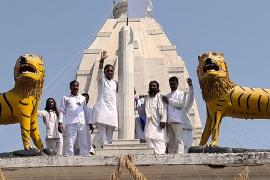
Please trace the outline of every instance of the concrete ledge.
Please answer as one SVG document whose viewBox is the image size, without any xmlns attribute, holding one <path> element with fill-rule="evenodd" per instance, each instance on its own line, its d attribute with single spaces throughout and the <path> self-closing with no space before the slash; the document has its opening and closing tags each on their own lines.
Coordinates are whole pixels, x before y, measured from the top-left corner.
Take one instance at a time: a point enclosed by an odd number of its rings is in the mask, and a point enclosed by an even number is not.
<svg viewBox="0 0 270 180">
<path fill-rule="evenodd" d="M 85 49 L 83 53 L 84 54 L 100 54 L 100 53 L 102 49 Z"/>
<path fill-rule="evenodd" d="M 97 37 L 110 37 L 112 33 L 113 32 L 98 32 L 96 36 Z"/>
<path fill-rule="evenodd" d="M 119 149 L 119 147 L 107 149 L 97 149 L 95 152 L 96 155 L 101 156 L 110 157 L 114 156 L 115 157 L 123 155 L 143 155 L 153 155 L 154 153 L 154 149 L 152 149 L 144 147 L 138 148 L 140 147 L 133 147 L 135 148 L 129 147 L 124 147 L 123 149 Z"/>
<path fill-rule="evenodd" d="M 182 67 L 168 67 L 168 73 L 183 73 L 184 72 L 184 68 Z"/>
<path fill-rule="evenodd" d="M 77 73 L 77 75 L 90 75 L 91 74 L 89 70 L 78 70 Z"/>
<path fill-rule="evenodd" d="M 129 18 L 128 20 L 130 22 L 139 22 L 142 20 L 139 18 Z M 126 22 L 127 21 L 127 18 L 125 17 L 123 18 L 119 18 L 117 19 L 119 23 L 124 22 Z"/>
<path fill-rule="evenodd" d="M 158 46 L 161 52 L 162 51 L 175 51 L 176 50 L 176 46 L 174 45 L 166 45 L 162 46 Z"/>
<path fill-rule="evenodd" d="M 126 148 L 129 149 L 147 149 L 147 144 L 145 143 L 139 143 L 137 144 L 113 144 L 103 145 L 103 150 L 116 149 L 114 150 L 118 149 L 122 150 Z"/>
<path fill-rule="evenodd" d="M 230 166 L 242 166 L 247 165 L 252 166 L 266 164 L 270 164 L 270 153 L 263 152 L 261 153 L 243 153 L 235 154 L 237 153 L 219 154 L 190 154 L 180 155 L 176 154 L 162 155 L 134 155 L 135 164 L 138 165 L 203 165 Z M 54 167 L 85 166 L 99 166 L 118 165 L 118 156 L 95 156 L 84 157 L 76 156 L 72 157 L 56 156 L 44 156 L 21 158 L 0 158 L 0 166 L 3 168 L 18 168 L 41 167 Z"/>
<path fill-rule="evenodd" d="M 164 34 L 163 30 L 161 29 L 155 29 L 153 30 L 149 30 L 145 31 L 149 34 L 147 35 L 157 35 Z"/>
<path fill-rule="evenodd" d="M 113 144 L 121 145 L 126 144 L 139 144 L 140 142 L 140 140 L 138 139 L 127 140 L 123 139 L 114 139 L 112 143 Z"/>
</svg>

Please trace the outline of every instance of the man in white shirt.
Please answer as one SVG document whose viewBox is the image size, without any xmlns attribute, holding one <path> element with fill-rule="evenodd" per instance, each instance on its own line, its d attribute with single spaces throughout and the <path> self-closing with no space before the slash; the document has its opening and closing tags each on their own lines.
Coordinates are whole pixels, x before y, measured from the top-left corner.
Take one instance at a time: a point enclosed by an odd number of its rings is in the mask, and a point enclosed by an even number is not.
<svg viewBox="0 0 270 180">
<path fill-rule="evenodd" d="M 95 154 L 95 151 L 93 145 L 92 147 L 91 134 L 93 133 L 94 129 L 92 123 L 91 125 L 91 120 L 92 108 L 91 108 L 87 106 L 87 113 L 84 115 L 89 118 L 87 118 L 86 119 L 86 123 L 89 124 L 89 125 L 91 132 L 89 131 L 87 131 L 88 135 L 87 138 L 88 136 L 88 141 L 90 150 L 90 154 L 93 155 Z M 85 97 L 86 105 L 88 104 L 89 100 L 89 95 L 88 93 L 84 93 L 81 95 Z M 89 119 L 89 121 L 87 121 L 87 119 Z"/>
<path fill-rule="evenodd" d="M 167 139 L 166 128 L 165 129 L 167 119 L 166 108 L 166 104 L 164 104 L 162 100 L 162 96 L 159 93 L 159 83 L 156 81 L 151 81 L 149 84 L 149 88 L 148 95 L 145 100 L 146 125 L 145 126 L 145 135 L 147 146 L 150 148 L 154 148 L 156 154 L 165 154 L 166 150 L 166 143 Z"/>
<path fill-rule="evenodd" d="M 89 130 L 88 124 L 87 124 L 85 119 L 85 115 L 87 112 L 87 108 L 85 98 L 80 94 L 78 94 L 79 84 L 76 80 L 74 80 L 70 82 L 70 89 L 71 91 L 69 96 L 64 96 L 62 99 L 59 110 L 59 119 L 58 128 L 59 132 L 63 132 L 64 130 L 63 125 L 63 121 L 65 125 L 66 141 L 65 139 L 66 144 L 64 154 L 68 156 L 73 156 L 74 154 L 74 144 L 77 136 L 78 136 L 78 140 L 80 151 L 80 155 L 84 156 L 89 155 L 89 151 L 87 133 Z"/>
<path fill-rule="evenodd" d="M 104 70 L 104 75 L 102 71 L 103 69 L 103 65 L 104 61 L 108 56 L 106 51 L 102 51 L 100 61 L 97 80 L 98 82 L 98 95 L 96 103 L 93 108 L 91 120 L 92 124 L 96 124 L 98 130 L 102 140 L 102 144 L 111 144 L 113 139 L 113 133 L 114 129 L 118 127 L 117 103 L 117 89 L 118 85 L 116 81 L 114 79 L 113 81 L 114 72 L 114 68 L 113 66 L 109 64 L 105 65 Z"/>
<path fill-rule="evenodd" d="M 95 153 L 93 146 L 92 147 L 91 134 L 92 134 L 94 129 L 93 128 L 92 124 L 91 123 L 91 118 L 92 108 L 91 108 L 87 106 L 87 110 L 85 116 L 86 124 L 90 124 L 89 125 L 91 132 L 90 134 L 90 131 L 87 131 L 88 144 L 89 142 L 88 147 L 90 148 L 89 151 L 91 155 L 94 155 Z M 78 141 L 78 136 L 75 141 L 74 148 L 74 153 L 75 155 L 79 155 L 79 150 L 80 152 Z M 89 100 L 89 94 L 87 93 L 82 93 L 82 97 L 83 96 L 85 97 L 86 105 L 88 104 Z"/>
<path fill-rule="evenodd" d="M 169 84 L 171 89 L 171 93 L 169 93 L 165 96 L 162 97 L 162 99 L 167 105 L 168 103 L 167 113 L 168 121 L 167 119 L 168 124 L 167 129 L 169 137 L 169 141 L 167 146 L 169 154 L 170 153 L 177 153 L 182 154 L 185 152 L 183 134 L 183 128 L 186 120 L 183 115 L 185 112 L 186 97 L 185 92 L 181 91 L 177 89 L 179 84 L 178 79 L 178 78 L 174 76 L 169 79 Z M 191 79 L 187 78 L 189 79 L 187 81 L 191 90 L 192 87 L 192 83 Z"/>
</svg>

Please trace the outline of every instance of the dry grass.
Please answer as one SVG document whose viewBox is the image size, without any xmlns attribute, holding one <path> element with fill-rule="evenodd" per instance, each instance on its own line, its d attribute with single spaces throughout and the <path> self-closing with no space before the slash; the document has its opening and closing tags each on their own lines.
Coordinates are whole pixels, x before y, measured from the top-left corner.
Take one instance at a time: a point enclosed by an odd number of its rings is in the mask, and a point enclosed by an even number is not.
<svg viewBox="0 0 270 180">
<path fill-rule="evenodd" d="M 7 178 L 4 173 L 2 169 L 0 167 L 0 180 L 7 180 Z"/>
<path fill-rule="evenodd" d="M 247 167 L 239 173 L 237 177 L 233 178 L 236 180 L 248 180 L 249 178 L 248 179 L 249 172 L 249 168 Z"/>
</svg>

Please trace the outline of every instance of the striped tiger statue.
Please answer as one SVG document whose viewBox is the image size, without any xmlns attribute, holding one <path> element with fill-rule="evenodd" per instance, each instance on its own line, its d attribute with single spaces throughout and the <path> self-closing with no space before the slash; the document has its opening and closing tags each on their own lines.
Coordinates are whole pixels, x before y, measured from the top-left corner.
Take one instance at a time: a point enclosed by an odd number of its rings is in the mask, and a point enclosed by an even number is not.
<svg viewBox="0 0 270 180">
<path fill-rule="evenodd" d="M 11 124 L 20 123 L 22 141 L 25 150 L 28 150 L 30 147 L 30 137 L 38 149 L 42 149 L 43 145 L 40 136 L 38 126 L 38 119 L 37 117 L 39 101 L 42 90 L 44 79 L 45 74 L 45 70 L 42 58 L 36 55 L 30 54 L 26 54 L 19 57 L 14 68 L 14 76 L 15 84 L 14 88 L 7 92 L 0 94 L 0 124 L 6 125 Z"/>
<path fill-rule="evenodd" d="M 243 87 L 236 84 L 230 80 L 228 69 L 225 61 L 223 53 L 213 52 L 206 52 L 198 57 L 199 63 L 197 70 L 198 77 L 203 99 L 206 103 L 207 115 L 206 124 L 200 141 L 200 145 L 206 145 L 211 134 L 211 140 L 208 145 L 213 146 L 218 145 L 218 142 L 220 126 L 223 117 L 228 117 L 248 119 L 270 119 L 270 89 L 257 88 Z"/>
</svg>

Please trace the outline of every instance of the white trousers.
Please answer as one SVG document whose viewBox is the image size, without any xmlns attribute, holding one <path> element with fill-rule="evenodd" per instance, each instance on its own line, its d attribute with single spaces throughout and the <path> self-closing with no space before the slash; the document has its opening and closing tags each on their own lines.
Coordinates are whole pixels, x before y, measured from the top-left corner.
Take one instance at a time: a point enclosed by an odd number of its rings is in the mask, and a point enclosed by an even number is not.
<svg viewBox="0 0 270 180">
<path fill-rule="evenodd" d="M 74 154 L 74 146 L 76 138 L 78 137 L 79 153 L 79 155 L 84 156 L 90 155 L 89 154 L 89 149 L 88 145 L 87 130 L 89 129 L 85 128 L 88 126 L 85 124 L 73 123 L 66 126 L 65 125 L 66 137 L 65 155 L 69 156 L 73 156 Z"/>
<path fill-rule="evenodd" d="M 63 149 L 63 139 L 61 138 L 47 138 L 45 139 L 46 143 L 46 147 L 49 149 L 51 149 L 58 155 L 62 155 Z"/>
<path fill-rule="evenodd" d="M 167 126 L 167 132 L 169 137 L 169 141 L 167 146 L 168 150 L 168 153 L 173 153 L 184 154 L 184 148 L 183 135 L 183 131 L 182 124 L 178 123 L 172 123 Z"/>
<path fill-rule="evenodd" d="M 153 148 L 155 152 L 155 154 L 165 154 L 166 150 L 166 142 L 164 141 L 152 139 L 146 138 L 147 147 L 149 148 Z"/>
<path fill-rule="evenodd" d="M 184 129 L 183 132 L 184 149 L 185 153 L 187 153 L 189 148 L 192 146 L 193 137 L 192 130 Z"/>
<path fill-rule="evenodd" d="M 116 127 L 100 123 L 97 123 L 97 128 L 99 132 L 102 142 L 103 146 L 105 144 L 112 144 L 113 136 L 113 132 L 115 128 Z"/>
<path fill-rule="evenodd" d="M 87 132 L 86 130 L 87 134 L 87 138 L 88 146 L 89 150 L 87 150 L 93 154 L 95 154 L 95 151 L 92 145 L 91 139 L 91 135 L 90 130 L 87 126 Z M 74 155 L 79 155 L 80 150 L 78 140 L 78 135 L 77 137 L 74 144 Z"/>
</svg>

